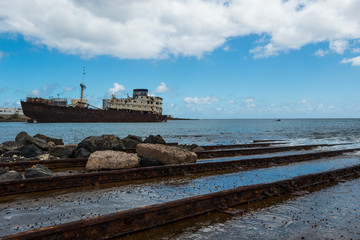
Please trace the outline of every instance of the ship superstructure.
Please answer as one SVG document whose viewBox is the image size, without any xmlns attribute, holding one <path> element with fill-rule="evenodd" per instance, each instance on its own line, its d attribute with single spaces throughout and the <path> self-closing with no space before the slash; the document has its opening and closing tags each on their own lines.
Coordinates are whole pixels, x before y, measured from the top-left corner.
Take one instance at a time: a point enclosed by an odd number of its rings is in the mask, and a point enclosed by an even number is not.
<svg viewBox="0 0 360 240">
<path fill-rule="evenodd" d="M 130 112 L 133 111 L 137 111 L 147 113 L 145 112 L 156 114 L 162 114 L 162 97 L 148 96 L 148 89 L 133 89 L 133 97 L 121 98 L 117 98 L 113 95 L 111 99 L 103 99 L 103 108 L 106 109 L 121 110 L 125 110 Z"/>
</svg>

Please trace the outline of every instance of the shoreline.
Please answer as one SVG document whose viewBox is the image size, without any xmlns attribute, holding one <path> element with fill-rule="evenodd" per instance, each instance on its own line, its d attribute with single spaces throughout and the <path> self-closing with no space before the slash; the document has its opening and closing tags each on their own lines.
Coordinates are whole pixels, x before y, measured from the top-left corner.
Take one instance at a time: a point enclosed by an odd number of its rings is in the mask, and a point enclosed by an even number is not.
<svg viewBox="0 0 360 240">
<path fill-rule="evenodd" d="M 27 121 L 29 118 L 24 115 L 12 114 L 1 114 L 0 117 L 0 122 L 27 122 Z"/>
</svg>

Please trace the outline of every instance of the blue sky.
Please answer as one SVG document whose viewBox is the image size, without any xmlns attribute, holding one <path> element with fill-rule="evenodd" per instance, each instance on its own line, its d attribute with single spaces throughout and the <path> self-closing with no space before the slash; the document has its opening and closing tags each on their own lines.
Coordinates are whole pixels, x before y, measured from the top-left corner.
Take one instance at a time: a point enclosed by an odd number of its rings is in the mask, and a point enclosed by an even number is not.
<svg viewBox="0 0 360 240">
<path fill-rule="evenodd" d="M 360 117 L 360 1 L 350 0 L 315 1 L 297 0 L 219 1 L 186 0 L 176 1 L 139 0 L 120 3 L 116 1 L 67 0 L 57 1 L 30 1 L 2 0 L 0 4 L 0 108 L 17 106 L 20 100 L 30 96 L 79 98 L 83 65 L 86 69 L 85 94 L 91 104 L 101 106 L 103 98 L 107 98 L 113 93 L 118 97 L 131 96 L 133 88 L 148 88 L 151 94 L 164 98 L 164 113 L 178 117 L 201 118 L 285 118 Z"/>
</svg>

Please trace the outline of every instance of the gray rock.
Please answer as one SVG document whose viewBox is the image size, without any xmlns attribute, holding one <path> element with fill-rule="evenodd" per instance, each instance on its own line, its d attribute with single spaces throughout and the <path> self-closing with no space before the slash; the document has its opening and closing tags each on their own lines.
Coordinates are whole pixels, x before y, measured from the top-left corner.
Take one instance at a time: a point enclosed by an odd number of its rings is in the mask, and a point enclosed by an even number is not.
<svg viewBox="0 0 360 240">
<path fill-rule="evenodd" d="M 43 150 L 47 151 L 49 148 L 49 146 L 45 140 L 38 138 L 34 138 L 30 136 L 25 132 L 21 132 L 16 136 L 15 140 L 18 144 L 25 145 L 29 145 L 33 144 L 42 149 Z"/>
<path fill-rule="evenodd" d="M 80 149 L 76 149 L 73 154 L 73 157 L 78 158 L 86 157 L 90 156 L 91 152 L 88 150 L 84 148 L 78 148 Z"/>
<path fill-rule="evenodd" d="M 160 144 L 166 144 L 165 140 L 159 135 L 153 136 L 155 135 L 149 135 L 144 141 L 144 143 Z"/>
<path fill-rule="evenodd" d="M 38 138 L 34 138 L 30 136 L 25 132 L 21 132 L 16 136 L 15 141 L 20 144 L 25 145 L 35 144 L 35 145 L 43 150 L 48 150 L 49 148 L 49 146 L 45 140 Z"/>
<path fill-rule="evenodd" d="M 22 174 L 19 172 L 14 171 L 10 171 L 1 175 L 0 176 L 0 181 L 10 181 L 22 179 Z"/>
<path fill-rule="evenodd" d="M 196 162 L 197 158 L 197 154 L 188 150 L 177 147 L 172 146 L 168 146 L 160 144 L 146 144 L 142 143 L 137 145 L 136 151 L 139 157 L 143 158 L 146 157 L 151 157 L 157 159 L 159 163 L 164 164 L 162 165 L 177 164 L 181 164 L 192 163 Z"/>
<path fill-rule="evenodd" d="M 23 132 L 18 133 L 16 137 L 15 136 L 15 141 L 21 144 L 23 144 L 28 140 L 32 138 L 32 137 L 27 134 L 27 133 L 23 131 Z"/>
<path fill-rule="evenodd" d="M 8 162 L 12 162 L 15 160 L 11 157 L 0 157 L 0 162 L 4 162 L 4 163 Z"/>
<path fill-rule="evenodd" d="M 25 169 L 25 175 L 24 173 L 25 178 L 36 178 L 52 176 L 53 175 L 52 171 L 50 171 L 47 167 L 40 164 L 37 164 L 31 168 L 29 168 Z"/>
<path fill-rule="evenodd" d="M 25 157 L 36 157 L 36 156 L 44 154 L 44 151 L 34 144 L 30 144 L 28 145 L 24 145 L 21 149 L 22 155 Z"/>
<path fill-rule="evenodd" d="M 135 154 L 122 152 L 120 151 L 107 150 L 105 151 L 97 151 L 91 154 L 86 165 L 86 169 L 90 170 L 113 169 L 118 169 L 133 168 L 138 166 L 139 162 L 138 156 Z"/>
<path fill-rule="evenodd" d="M 15 141 L 7 141 L 0 144 L 0 148 L 5 149 L 7 151 L 11 151 L 18 150 L 23 147 L 23 144 L 19 143 Z"/>
<path fill-rule="evenodd" d="M 5 169 L 6 168 L 1 167 L 0 170 L 0 175 L 1 175 L 7 172 Z"/>
<path fill-rule="evenodd" d="M 135 149 L 137 145 L 137 144 L 141 143 L 137 141 L 132 139 L 126 138 L 124 139 L 122 139 L 123 144 L 126 150 L 127 149 Z"/>
<path fill-rule="evenodd" d="M 129 135 L 125 138 L 127 139 L 131 139 L 136 141 L 140 143 L 142 142 L 142 138 L 138 136 L 133 135 Z"/>
<path fill-rule="evenodd" d="M 158 166 L 162 165 L 163 164 L 159 163 L 157 159 L 150 157 L 144 157 L 146 158 L 141 158 L 139 163 L 140 165 L 140 167 Z"/>
<path fill-rule="evenodd" d="M 17 150 L 12 150 L 14 151 L 8 151 L 3 154 L 4 157 L 12 157 L 14 155 L 18 155 L 16 156 L 21 155 L 21 151 Z"/>
<path fill-rule="evenodd" d="M 91 136 L 86 138 L 79 144 L 77 148 L 80 149 L 80 148 L 84 148 L 92 152 L 104 150 L 124 150 L 124 146 L 122 140 L 118 137 L 114 135 L 103 135 L 99 137 L 97 136 Z"/>
<path fill-rule="evenodd" d="M 54 147 L 50 147 L 49 152 L 52 156 L 63 158 L 68 158 L 72 155 L 74 150 L 76 149 L 76 145 L 55 145 Z"/>
<path fill-rule="evenodd" d="M 3 149 L 5 148 L 0 147 L 0 155 L 5 153 L 7 150 Z"/>
<path fill-rule="evenodd" d="M 50 141 L 56 144 L 57 145 L 64 145 L 63 140 L 64 139 L 60 139 L 52 138 L 48 136 L 41 134 L 37 134 L 33 137 L 37 139 L 41 139 L 45 140 L 46 143 L 50 142 Z"/>
<path fill-rule="evenodd" d="M 29 145 L 33 144 L 37 146 L 39 148 L 45 151 L 47 151 L 48 150 L 50 146 L 45 142 L 41 139 L 37 139 L 30 137 L 32 138 L 27 139 L 24 144 L 25 145 Z"/>
</svg>

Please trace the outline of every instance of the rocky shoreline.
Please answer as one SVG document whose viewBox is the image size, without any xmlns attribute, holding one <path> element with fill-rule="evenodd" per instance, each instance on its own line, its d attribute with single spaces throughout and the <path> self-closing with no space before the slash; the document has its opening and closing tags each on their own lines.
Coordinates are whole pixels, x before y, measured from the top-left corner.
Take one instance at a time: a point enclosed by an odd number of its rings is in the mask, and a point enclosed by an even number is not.
<svg viewBox="0 0 360 240">
<path fill-rule="evenodd" d="M 24 132 L 20 132 L 16 137 L 14 141 L 7 141 L 0 144 L 0 162 L 26 162 L 36 160 L 53 160 L 65 158 L 88 158 L 85 171 L 93 171 L 119 169 L 154 166 L 173 164 L 183 164 L 196 162 L 197 156 L 195 152 L 204 150 L 196 144 L 190 145 L 183 145 L 169 146 L 160 135 L 150 135 L 143 140 L 140 136 L 130 135 L 122 139 L 114 135 L 89 136 L 77 144 L 68 144 L 64 145 L 63 140 L 39 134 L 31 136 Z M 53 176 L 55 173 L 48 169 L 47 167 L 40 164 L 37 164 L 21 172 L 12 171 L 8 169 L 0 167 L 0 181 L 8 181 L 22 179 Z M 135 153 L 127 153 L 126 150 L 135 150 Z"/>
</svg>

